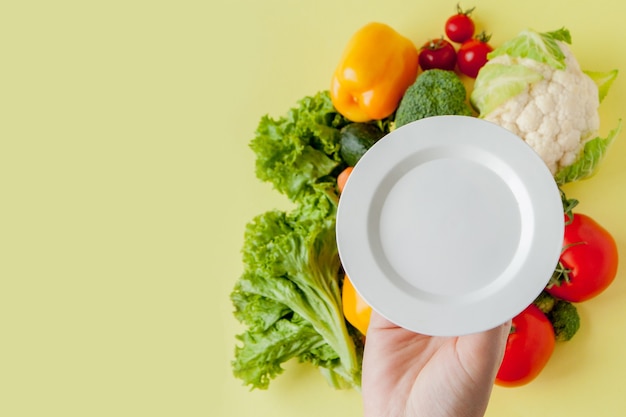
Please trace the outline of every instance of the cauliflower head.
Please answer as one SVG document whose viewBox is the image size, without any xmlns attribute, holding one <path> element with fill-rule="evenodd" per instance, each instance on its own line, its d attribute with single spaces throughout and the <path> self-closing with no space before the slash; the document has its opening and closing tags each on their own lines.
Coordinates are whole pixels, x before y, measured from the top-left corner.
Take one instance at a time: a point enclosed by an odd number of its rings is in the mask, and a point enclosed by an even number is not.
<svg viewBox="0 0 626 417">
<path fill-rule="evenodd" d="M 563 167 L 571 165 L 577 158 L 585 143 L 595 137 L 600 125 L 598 112 L 599 98 L 597 85 L 581 70 L 576 59 L 564 43 L 558 43 L 564 54 L 566 66 L 564 70 L 556 70 L 549 65 L 527 58 L 516 59 L 506 55 L 494 58 L 491 65 L 522 65 L 540 74 L 542 78 L 535 82 L 527 85 L 524 91 L 484 115 L 484 119 L 505 127 L 522 138 L 535 150 L 548 166 L 553 174 Z"/>
<path fill-rule="evenodd" d="M 597 138 L 600 126 L 599 108 L 600 103 L 618 71 L 605 74 L 584 72 L 567 44 L 571 42 L 569 33 L 565 28 L 554 32 L 540 33 L 527 29 L 491 53 L 488 62 L 478 74 L 470 100 L 480 117 L 506 128 L 525 140 L 544 161 L 552 173 L 564 183 L 590 175 L 617 133 L 613 132 L 608 139 Z M 589 148 L 589 154 L 585 156 L 587 145 L 596 140 Z"/>
</svg>

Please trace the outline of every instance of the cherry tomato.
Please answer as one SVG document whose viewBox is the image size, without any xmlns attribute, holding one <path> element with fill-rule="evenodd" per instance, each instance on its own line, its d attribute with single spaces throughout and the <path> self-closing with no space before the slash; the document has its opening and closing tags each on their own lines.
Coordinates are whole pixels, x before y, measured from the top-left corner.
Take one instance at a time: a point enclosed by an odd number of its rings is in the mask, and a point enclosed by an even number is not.
<svg viewBox="0 0 626 417">
<path fill-rule="evenodd" d="M 497 385 L 511 387 L 524 385 L 536 378 L 548 362 L 554 350 L 555 344 L 555 336 L 553 327 L 546 315 L 536 305 L 532 304 L 512 320 L 512 328 L 507 340 L 504 356 L 495 380 Z"/>
<path fill-rule="evenodd" d="M 456 52 L 452 44 L 443 38 L 428 40 L 420 49 L 418 61 L 423 70 L 434 69 L 453 70 L 456 63 Z"/>
<path fill-rule="evenodd" d="M 554 296 L 572 302 L 579 302 L 587 300 L 596 296 L 605 290 L 613 281 L 616 275 L 618 266 L 618 250 L 615 240 L 608 231 L 591 218 L 583 214 L 573 213 L 573 219 L 568 225 L 566 221 L 563 249 L 560 259 L 561 274 L 551 281 L 545 290 Z"/>
<path fill-rule="evenodd" d="M 344 316 L 349 323 L 360 331 L 364 335 L 366 335 L 369 324 L 372 311 L 371 307 L 364 301 L 356 291 L 348 276 L 345 276 L 343 284 L 342 295 L 342 305 Z"/>
<path fill-rule="evenodd" d="M 462 10 L 459 4 L 457 4 L 457 14 L 449 17 L 445 24 L 445 33 L 450 40 L 457 43 L 462 43 L 469 40 L 473 37 L 475 29 L 475 25 L 473 21 L 469 16 L 474 9 L 474 7 L 465 11 Z"/>
<path fill-rule="evenodd" d="M 488 60 L 487 54 L 493 50 L 493 49 L 488 43 L 490 36 L 485 35 L 483 31 L 480 35 L 463 43 L 459 48 L 457 55 L 457 63 L 460 72 L 472 78 L 476 78 L 479 71 L 486 63 Z"/>
</svg>

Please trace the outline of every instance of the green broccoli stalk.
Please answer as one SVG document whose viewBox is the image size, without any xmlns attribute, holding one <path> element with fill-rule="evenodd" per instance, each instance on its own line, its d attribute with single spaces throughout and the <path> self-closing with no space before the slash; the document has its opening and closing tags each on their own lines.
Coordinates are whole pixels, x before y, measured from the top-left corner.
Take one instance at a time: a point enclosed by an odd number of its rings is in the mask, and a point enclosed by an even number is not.
<svg viewBox="0 0 626 417">
<path fill-rule="evenodd" d="M 540 295 L 533 302 L 544 314 L 548 315 L 553 308 L 556 302 L 556 298 L 551 295 L 545 291 L 542 291 Z"/>
<path fill-rule="evenodd" d="M 576 334 L 580 327 L 580 318 L 576 308 L 573 304 L 567 301 L 556 298 L 545 291 L 543 291 L 533 302 L 547 317 L 553 326 L 555 334 L 556 341 L 569 341 Z"/>
<path fill-rule="evenodd" d="M 414 84 L 407 89 L 398 107 L 395 117 L 395 127 L 399 127 L 413 121 L 432 116 L 447 115 L 462 115 L 469 116 L 473 113 L 466 101 L 467 96 L 465 86 L 457 75 L 452 71 L 433 69 L 424 72 L 418 76 Z"/>
</svg>

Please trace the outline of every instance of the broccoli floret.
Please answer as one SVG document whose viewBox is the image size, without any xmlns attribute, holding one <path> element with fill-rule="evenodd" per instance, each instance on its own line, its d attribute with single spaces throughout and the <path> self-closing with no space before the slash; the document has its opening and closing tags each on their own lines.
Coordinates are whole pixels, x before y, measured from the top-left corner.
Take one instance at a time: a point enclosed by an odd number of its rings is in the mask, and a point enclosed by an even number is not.
<svg viewBox="0 0 626 417">
<path fill-rule="evenodd" d="M 535 304 L 544 314 L 548 314 L 553 308 L 555 306 L 556 300 L 554 297 L 545 291 L 542 291 L 538 297 L 534 300 L 533 304 Z"/>
<path fill-rule="evenodd" d="M 445 115 L 463 115 L 468 116 L 472 114 L 471 108 L 466 101 L 466 89 L 459 77 L 452 71 L 435 69 L 425 71 L 419 75 L 414 83 L 406 91 L 398 107 L 395 117 L 395 126 L 399 127 L 416 120 L 432 116 Z"/>
<path fill-rule="evenodd" d="M 553 326 L 555 333 L 555 337 L 557 341 L 567 341 L 571 339 L 579 329 L 580 325 L 580 319 L 576 307 L 570 302 L 556 298 L 547 292 L 543 290 L 540 295 L 534 300 L 533 304 L 537 306 L 547 317 Z"/>
<path fill-rule="evenodd" d="M 580 326 L 580 318 L 576 308 L 572 303 L 562 300 L 557 300 L 548 314 L 548 317 L 554 327 L 556 340 L 559 341 L 569 341 L 576 333 Z"/>
</svg>

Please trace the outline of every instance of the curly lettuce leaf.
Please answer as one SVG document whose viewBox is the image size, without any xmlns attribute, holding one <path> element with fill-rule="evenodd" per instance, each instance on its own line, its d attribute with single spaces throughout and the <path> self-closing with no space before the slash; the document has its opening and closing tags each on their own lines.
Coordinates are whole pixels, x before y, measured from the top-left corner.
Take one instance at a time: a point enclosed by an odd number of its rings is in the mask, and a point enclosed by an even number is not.
<svg viewBox="0 0 626 417">
<path fill-rule="evenodd" d="M 290 318 L 286 317 L 277 321 L 270 327 L 263 332 L 250 330 L 236 337 L 242 342 L 242 346 L 236 346 L 236 359 L 233 363 L 233 372 L 236 377 L 242 380 L 253 388 L 267 389 L 271 380 L 284 371 L 281 364 L 293 358 L 298 357 L 313 349 L 325 344 L 321 335 L 314 330 L 311 324 L 296 315 Z"/>
<path fill-rule="evenodd" d="M 250 147 L 256 153 L 256 173 L 258 178 L 272 183 L 276 189 L 295 202 L 308 193 L 315 192 L 314 188 L 336 169 L 341 163 L 339 152 L 340 129 L 349 122 L 335 110 L 327 90 L 302 99 L 282 117 L 275 119 L 266 115 L 260 121 Z"/>
<path fill-rule="evenodd" d="M 530 84 L 534 83 L 543 79 L 541 74 L 525 66 L 516 64 L 509 65 L 492 63 L 483 67 L 475 81 L 474 88 L 470 97 L 470 101 L 473 107 L 483 116 L 490 113 L 496 108 L 511 98 L 516 96 L 526 90 Z"/>
<path fill-rule="evenodd" d="M 502 55 L 506 55 L 517 58 L 526 58 L 535 60 L 539 62 L 547 64 L 553 68 L 562 70 L 566 68 L 565 55 L 556 41 L 571 43 L 571 38 L 570 33 L 565 27 L 558 30 L 550 32 L 540 32 L 530 29 L 523 30 L 515 37 L 504 43 L 493 51 L 488 56 L 489 59 Z"/>
<path fill-rule="evenodd" d="M 287 306 L 274 300 L 257 294 L 244 291 L 239 281 L 231 295 L 231 299 L 235 308 L 234 314 L 237 319 L 248 326 L 250 331 L 254 333 L 259 332 L 264 332 L 271 328 L 277 322 L 289 314 L 292 310 Z"/>
<path fill-rule="evenodd" d="M 243 250 L 244 272 L 239 279 L 231 296 L 235 309 L 235 316 L 249 328 L 238 338 L 244 345 L 236 347 L 233 373 L 253 388 L 267 388 L 270 379 L 282 372 L 281 364 L 293 358 L 310 362 L 321 368 L 333 387 L 360 387 L 360 361 L 354 340 L 348 329 L 341 309 L 340 264 L 335 238 L 335 220 L 336 207 L 326 194 L 318 191 L 301 199 L 296 208 L 290 212 L 274 210 L 255 217 L 246 227 Z"/>
<path fill-rule="evenodd" d="M 572 165 L 565 167 L 555 174 L 556 183 L 560 185 L 567 183 L 572 182 L 591 177 L 596 172 L 601 161 L 602 161 L 610 146 L 621 130 L 621 119 L 617 127 L 609 132 L 607 138 L 597 137 L 591 140 L 586 143 L 580 156 Z"/>
</svg>

